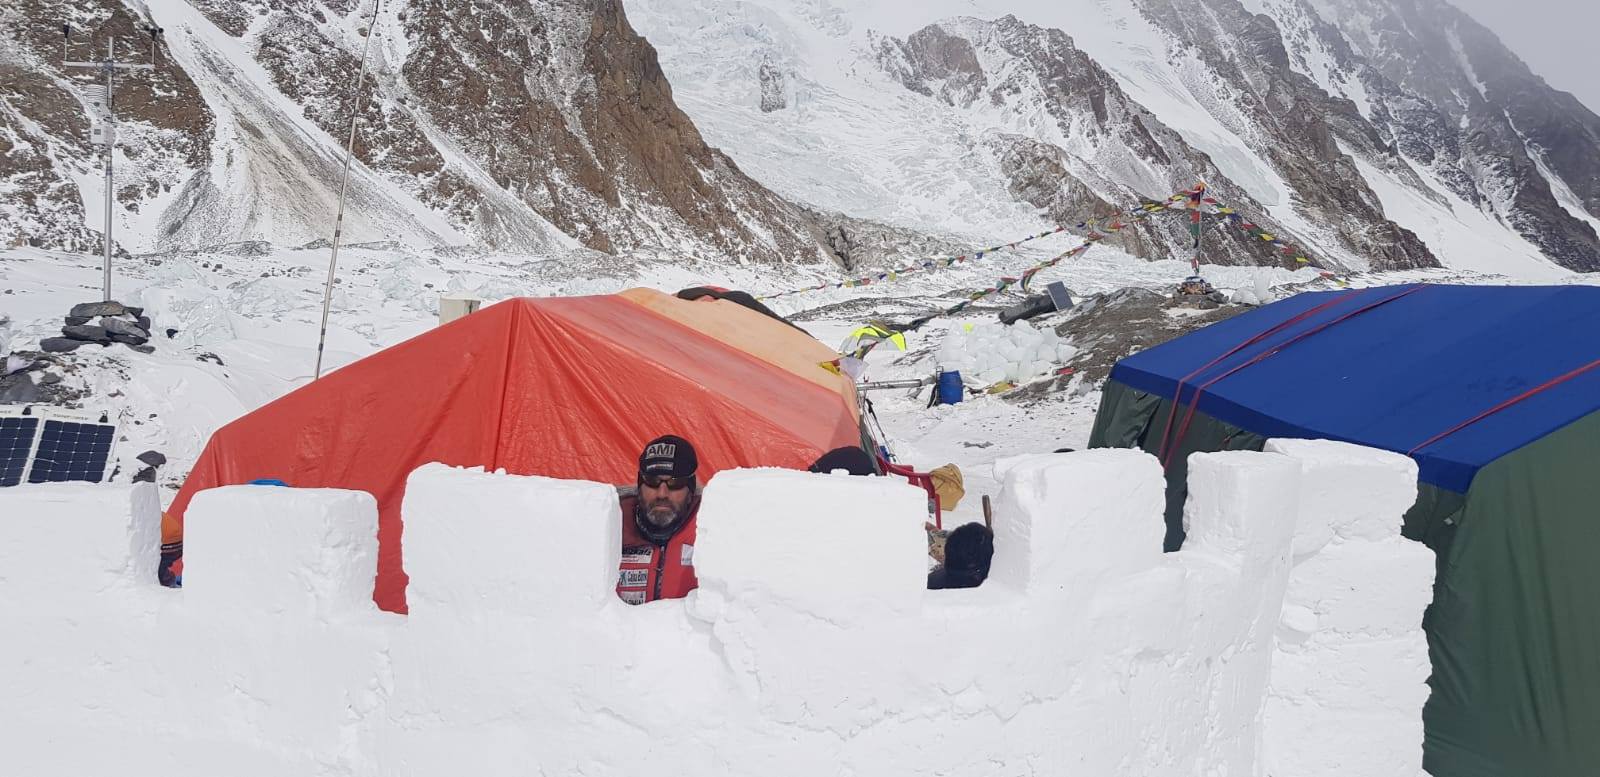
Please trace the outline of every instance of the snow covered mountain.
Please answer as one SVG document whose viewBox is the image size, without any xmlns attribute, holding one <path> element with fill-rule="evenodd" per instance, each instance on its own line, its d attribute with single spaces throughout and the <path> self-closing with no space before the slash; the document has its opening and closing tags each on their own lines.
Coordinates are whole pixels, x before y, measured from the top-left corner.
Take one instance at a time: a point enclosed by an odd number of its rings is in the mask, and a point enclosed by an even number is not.
<svg viewBox="0 0 1600 777">
<path fill-rule="evenodd" d="M 1253 221 L 1308 248 L 1320 265 L 1355 271 L 1444 266 L 1536 278 L 1600 268 L 1600 116 L 1545 84 L 1482 27 L 1440 0 L 955 0 L 627 0 L 471 0 L 393 0 L 376 20 L 366 94 L 353 87 L 372 7 L 350 0 L 18 0 L 0 12 L 0 244 L 91 251 L 99 244 L 101 181 L 87 135 L 91 72 L 62 68 L 61 58 L 91 59 L 110 37 L 137 62 L 147 58 L 149 24 L 165 28 L 163 67 L 120 79 L 117 223 L 121 249 L 143 253 L 261 239 L 289 247 L 328 237 L 349 110 L 363 101 L 346 221 L 347 239 L 554 255 L 583 248 L 624 255 L 697 256 L 728 262 L 835 259 L 847 267 L 954 243 L 1007 239 L 1166 196 L 1199 180 Z M 1119 236 L 1116 247 L 1146 259 L 1186 258 L 1190 250 L 1183 225 L 1162 217 Z M 1221 264 L 1284 264 L 1284 256 L 1221 228 L 1208 237 L 1204 260 Z M 64 47 L 59 24 L 76 30 Z"/>
<path fill-rule="evenodd" d="M 1330 266 L 1365 269 L 1447 266 L 1535 278 L 1594 268 L 1586 225 L 1600 210 L 1582 195 L 1593 187 L 1587 161 L 1600 158 L 1591 111 L 1536 78 L 1486 31 L 1447 5 L 1412 0 L 1352 0 L 1320 8 L 1299 0 L 940 0 L 906 5 L 847 0 L 629 0 L 631 17 L 660 51 L 683 104 L 713 144 L 725 149 L 758 179 L 791 198 L 896 223 L 993 232 L 1037 215 L 1079 217 L 1103 204 L 1167 195 L 1172 183 L 1201 177 L 1250 217 L 1308 245 Z M 1447 20 L 1504 76 L 1470 122 L 1441 100 L 1455 99 L 1459 69 L 1430 71 L 1426 41 L 1358 36 L 1361 19 L 1405 19 L 1419 29 L 1428 13 Z M 1124 247 L 1137 255 L 1170 257 L 1182 244 L 1146 231 Z M 1513 124 L 1546 127 L 1522 146 L 1490 141 L 1479 128 L 1506 128 Z M 1207 261 L 1260 261 L 1264 259 L 1227 244 L 1209 251 Z M 1411 79 L 1390 72 L 1413 62 Z M 1490 121 L 1494 105 L 1510 118 Z M 1510 108 L 1513 90 L 1526 105 Z"/>
<path fill-rule="evenodd" d="M 1571 95 L 1551 88 L 1489 31 L 1442 0 L 1268 0 L 1265 10 L 1285 31 L 1297 66 L 1331 94 L 1347 99 L 1376 132 L 1377 138 L 1409 162 L 1461 221 L 1492 218 L 1560 265 L 1585 272 L 1600 269 L 1600 245 L 1596 236 L 1600 206 L 1600 118 Z M 1450 235 L 1418 225 L 1419 233 L 1435 233 L 1438 243 L 1452 240 Z"/>
<path fill-rule="evenodd" d="M 678 109 L 649 44 L 633 32 L 617 2 L 434 2 L 388 2 L 377 20 L 345 227 L 349 241 L 391 240 L 421 246 L 472 244 L 502 250 L 545 253 L 579 246 L 616 253 L 646 247 L 738 260 L 819 259 L 825 224 L 751 180 L 725 155 L 705 145 L 693 123 Z M 294 245 L 330 235 L 343 146 L 371 6 L 351 2 L 224 0 L 142 2 L 27 0 L 5 6 L 0 61 L 0 188 L 11 202 L 0 219 L 0 245 L 25 243 L 81 250 L 98 243 L 98 199 L 104 192 L 88 139 L 86 96 L 92 75 L 62 69 L 62 22 L 78 30 L 65 50 L 76 60 L 97 56 L 88 43 L 116 38 L 119 51 L 147 62 L 148 25 L 164 28 L 169 60 L 153 74 L 124 77 L 117 93 L 122 145 L 117 158 L 119 239 L 126 250 L 191 248 L 249 239 Z"/>
</svg>

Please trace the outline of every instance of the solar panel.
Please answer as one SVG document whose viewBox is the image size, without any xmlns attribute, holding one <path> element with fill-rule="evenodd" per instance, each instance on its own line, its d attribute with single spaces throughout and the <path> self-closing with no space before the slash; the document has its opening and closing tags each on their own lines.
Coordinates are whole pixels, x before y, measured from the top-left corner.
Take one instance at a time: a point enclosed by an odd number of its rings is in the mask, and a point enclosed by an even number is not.
<svg viewBox="0 0 1600 777">
<path fill-rule="evenodd" d="M 40 432 L 32 463 L 28 473 L 28 483 L 75 481 L 100 482 L 103 478 L 109 461 L 116 428 L 113 424 L 52 418 L 45 418 Z"/>
<path fill-rule="evenodd" d="M 37 435 L 40 418 L 13 412 L 8 412 L 0 416 L 0 487 L 18 485 L 22 480 Z"/>
</svg>

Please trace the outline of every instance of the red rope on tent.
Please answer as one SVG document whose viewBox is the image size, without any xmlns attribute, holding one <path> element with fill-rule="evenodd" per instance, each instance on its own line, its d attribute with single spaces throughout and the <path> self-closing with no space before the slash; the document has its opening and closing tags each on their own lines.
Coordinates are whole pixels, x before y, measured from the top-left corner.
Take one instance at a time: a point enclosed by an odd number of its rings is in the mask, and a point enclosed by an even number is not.
<svg viewBox="0 0 1600 777">
<path fill-rule="evenodd" d="M 1371 303 L 1308 330 L 1199 385 L 1188 407 L 1184 418 L 1173 441 L 1171 450 L 1165 452 L 1161 462 L 1165 470 L 1170 464 L 1171 455 L 1178 448 L 1190 425 L 1201 395 L 1205 389 L 1245 368 L 1258 363 L 1280 352 L 1292 345 L 1344 321 L 1425 288 L 1422 284 L 1417 284 L 1399 293 Z"/>
<path fill-rule="evenodd" d="M 1168 442 L 1172 424 L 1181 396 L 1182 387 L 1191 379 L 1244 349 L 1249 347 L 1352 296 L 1366 293 L 1369 289 L 1361 292 L 1353 291 L 1338 294 L 1328 301 L 1305 311 L 1261 332 L 1208 362 L 1179 379 L 1164 427 L 1159 452 L 1159 456 L 1164 462 L 1167 458 Z"/>
<path fill-rule="evenodd" d="M 1530 389 L 1523 393 L 1503 401 L 1473 417 L 1431 437 L 1407 451 L 1407 455 L 1415 454 L 1419 450 L 1439 441 L 1485 418 L 1590 370 L 1600 366 L 1600 358 L 1585 365 Z"/>
</svg>

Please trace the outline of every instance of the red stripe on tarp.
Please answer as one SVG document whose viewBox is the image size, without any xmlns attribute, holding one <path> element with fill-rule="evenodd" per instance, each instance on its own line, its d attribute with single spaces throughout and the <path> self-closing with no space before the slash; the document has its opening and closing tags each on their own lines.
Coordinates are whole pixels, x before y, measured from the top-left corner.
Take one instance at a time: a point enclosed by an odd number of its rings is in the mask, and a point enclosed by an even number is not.
<svg viewBox="0 0 1600 777">
<path fill-rule="evenodd" d="M 1419 450 L 1447 437 L 1487 417 L 1519 403 L 1542 392 L 1595 368 L 1600 366 L 1600 358 L 1583 366 L 1550 380 L 1516 396 L 1503 401 L 1475 416 L 1429 438 L 1407 451 L 1408 456 L 1414 454 Z"/>
<path fill-rule="evenodd" d="M 1169 450 L 1164 449 L 1161 461 L 1164 469 L 1169 466 L 1171 454 L 1178 448 L 1188 429 L 1202 393 L 1207 388 L 1245 368 L 1259 363 L 1292 345 L 1351 318 L 1418 291 L 1425 287 L 1419 283 L 1401 292 L 1371 303 L 1308 330 L 1199 385 L 1187 409 L 1183 420 Z M 1175 392 L 1173 412 L 1182 395 Z"/>
</svg>

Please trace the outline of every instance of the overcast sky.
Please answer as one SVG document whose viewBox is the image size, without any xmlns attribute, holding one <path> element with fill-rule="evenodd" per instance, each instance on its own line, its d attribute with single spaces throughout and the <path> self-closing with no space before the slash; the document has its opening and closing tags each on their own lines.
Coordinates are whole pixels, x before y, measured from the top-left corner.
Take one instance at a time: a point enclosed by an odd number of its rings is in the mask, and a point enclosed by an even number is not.
<svg viewBox="0 0 1600 777">
<path fill-rule="evenodd" d="M 1594 67 L 1596 50 L 1600 48 L 1600 0 L 1448 0 L 1492 31 L 1535 72 L 1556 88 L 1573 93 L 1592 111 L 1600 114 L 1600 74 Z"/>
</svg>

